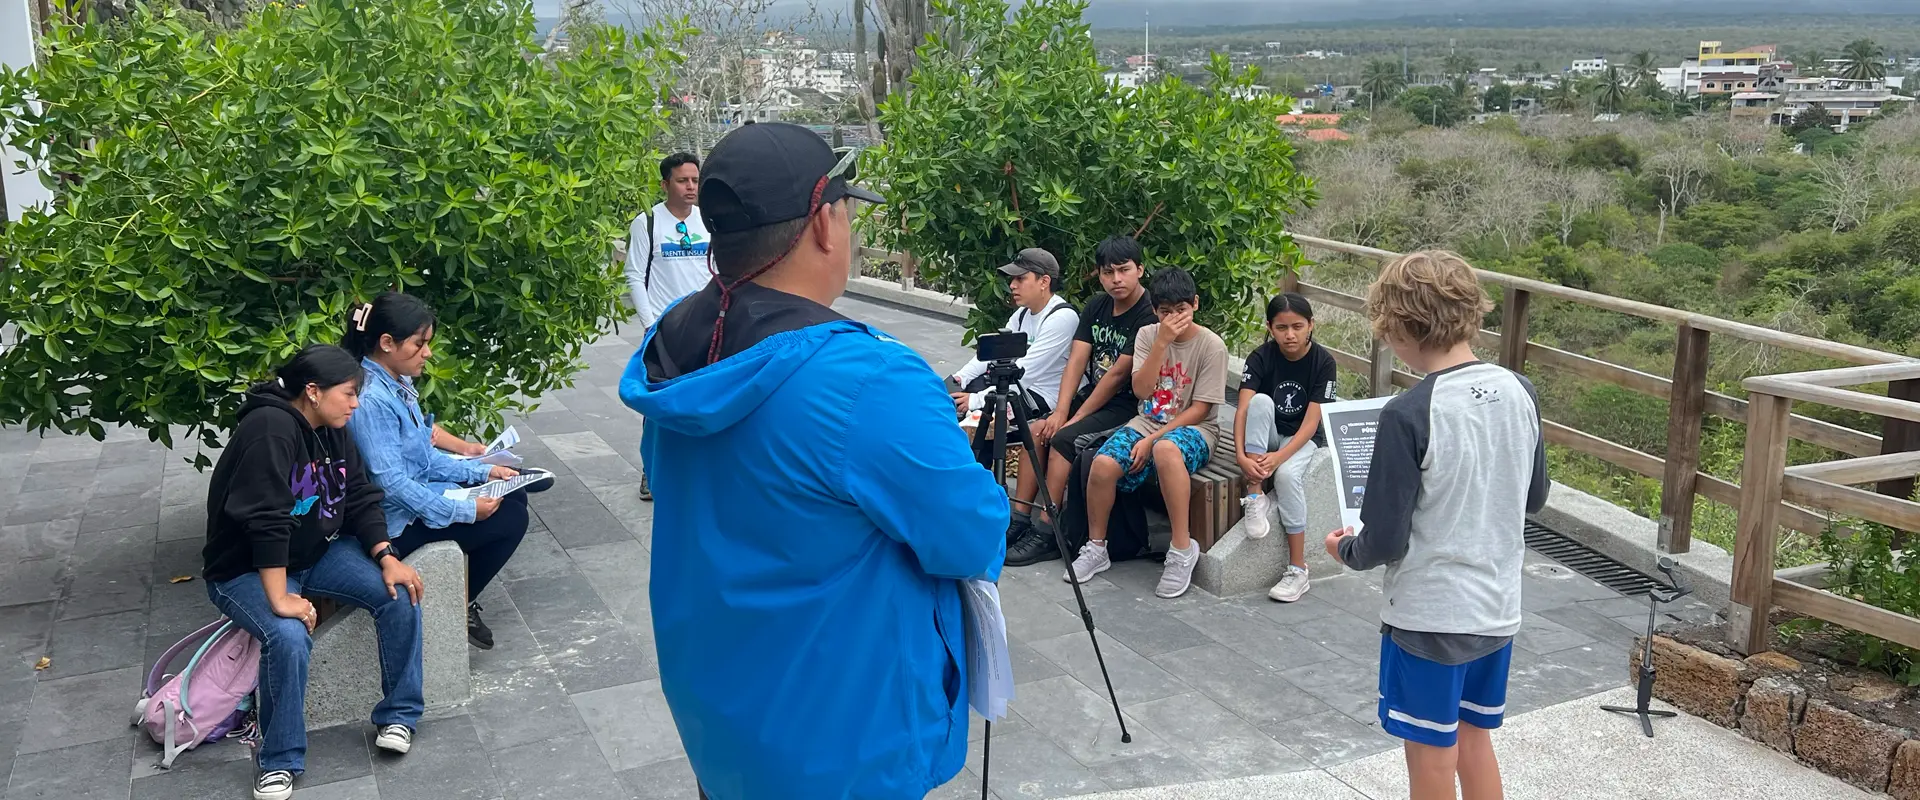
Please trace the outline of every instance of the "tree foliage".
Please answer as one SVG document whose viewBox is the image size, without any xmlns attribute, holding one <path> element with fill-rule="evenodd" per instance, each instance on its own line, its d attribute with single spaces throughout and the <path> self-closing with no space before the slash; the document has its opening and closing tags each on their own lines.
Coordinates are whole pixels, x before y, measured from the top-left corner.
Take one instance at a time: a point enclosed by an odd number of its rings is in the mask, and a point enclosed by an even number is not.
<svg viewBox="0 0 1920 800">
<path fill-rule="evenodd" d="M 262 379 L 305 343 L 338 340 L 349 305 L 395 287 L 422 296 L 440 315 L 422 400 L 455 425 L 485 426 L 519 401 L 565 385 L 584 346 L 613 312 L 621 281 L 608 261 L 609 247 L 650 178 L 649 138 L 665 130 L 656 102 L 673 54 L 659 32 L 634 36 L 610 27 L 573 32 L 570 59 L 539 58 L 529 6 L 476 0 L 309 0 L 301 7 L 262 6 L 241 28 L 211 38 L 181 21 L 180 12 L 137 9 L 113 30 L 55 25 L 37 70 L 0 73 L 0 114 L 15 121 L 14 143 L 59 178 L 54 206 L 7 227 L 0 243 L 11 266 L 0 289 L 0 311 L 21 330 L 21 342 L 0 356 L 0 421 L 103 435 L 103 425 L 131 424 L 168 443 L 173 425 L 216 445 L 214 430 L 231 422 L 247 383 Z"/>
<path fill-rule="evenodd" d="M 1862 81 L 1871 81 L 1886 78 L 1885 50 L 1870 39 L 1863 38 L 1849 43 L 1843 51 L 1842 57 L 1847 60 L 1841 75 L 1849 80 Z"/>
<path fill-rule="evenodd" d="M 1286 100 L 1242 91 L 1258 82 L 1258 71 L 1233 73 L 1223 56 L 1213 60 L 1210 91 L 1167 78 L 1136 89 L 1117 88 L 1105 79 L 1081 17 L 1086 3 L 1074 0 L 1031 1 L 1010 14 L 1004 0 L 955 0 L 940 7 L 966 31 L 958 53 L 942 41 L 923 44 L 911 94 L 890 98 L 880 112 L 889 136 L 874 162 L 893 202 L 875 210 L 875 227 L 890 245 L 918 256 L 923 276 L 977 304 L 968 326 L 976 333 L 1000 325 L 1010 308 L 1004 278 L 995 270 L 1022 247 L 1041 246 L 1056 254 L 1064 267 L 1069 297 L 1085 298 L 1096 285 L 1090 275 L 1093 246 L 1106 235 L 1142 233 L 1149 268 L 1178 265 L 1195 273 L 1203 301 L 1199 319 L 1232 341 L 1258 330 L 1258 308 L 1282 274 L 1303 262 L 1285 230 L 1287 216 L 1314 199 L 1313 185 L 1293 168 L 1294 147 L 1272 119 L 1286 110 Z"/>
</svg>

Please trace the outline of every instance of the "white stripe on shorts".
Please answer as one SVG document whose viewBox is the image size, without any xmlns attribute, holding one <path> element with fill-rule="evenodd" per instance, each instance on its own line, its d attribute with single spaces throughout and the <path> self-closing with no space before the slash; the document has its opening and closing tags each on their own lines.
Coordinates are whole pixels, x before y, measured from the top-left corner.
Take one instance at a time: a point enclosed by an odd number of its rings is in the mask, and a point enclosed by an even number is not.
<svg viewBox="0 0 1920 800">
<path fill-rule="evenodd" d="M 1394 709 L 1388 709 L 1388 718 L 1417 727 L 1440 732 L 1452 733 L 1457 731 L 1458 723 L 1443 724 L 1416 718 Z"/>
<path fill-rule="evenodd" d="M 1484 715 L 1491 716 L 1503 715 L 1505 709 L 1504 705 L 1488 707 L 1463 700 L 1460 703 L 1460 707 L 1465 710 Z"/>
</svg>

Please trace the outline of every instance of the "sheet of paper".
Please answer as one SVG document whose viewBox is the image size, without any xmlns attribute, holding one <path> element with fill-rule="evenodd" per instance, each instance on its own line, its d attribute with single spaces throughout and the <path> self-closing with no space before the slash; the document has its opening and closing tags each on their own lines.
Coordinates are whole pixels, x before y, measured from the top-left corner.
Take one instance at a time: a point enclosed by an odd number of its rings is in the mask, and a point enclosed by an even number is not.
<svg viewBox="0 0 1920 800">
<path fill-rule="evenodd" d="M 965 644 L 970 677 L 969 704 L 976 713 L 989 721 L 1005 718 L 1008 703 L 1014 699 L 1015 690 L 1006 633 L 1006 625 L 996 584 L 985 580 L 971 579 L 962 582 L 962 594 L 967 617 Z"/>
<path fill-rule="evenodd" d="M 489 481 L 474 487 L 459 487 L 444 491 L 443 495 L 451 499 L 467 501 L 476 500 L 483 497 L 501 497 L 537 481 L 551 479 L 552 473 L 545 470 L 529 470 L 509 479 Z"/>
<path fill-rule="evenodd" d="M 1342 524 L 1358 532 L 1361 527 L 1360 514 L 1371 464 L 1371 458 L 1381 410 L 1390 398 L 1371 398 L 1359 400 L 1335 402 L 1321 406 L 1322 422 L 1332 453 L 1336 483 L 1341 499 Z"/>
<path fill-rule="evenodd" d="M 480 456 L 454 455 L 456 460 L 476 460 L 490 465 L 512 467 L 518 467 L 523 461 L 520 457 L 510 452 L 510 448 L 518 444 L 520 440 L 515 427 L 509 426 L 489 444 L 484 454 Z"/>
</svg>

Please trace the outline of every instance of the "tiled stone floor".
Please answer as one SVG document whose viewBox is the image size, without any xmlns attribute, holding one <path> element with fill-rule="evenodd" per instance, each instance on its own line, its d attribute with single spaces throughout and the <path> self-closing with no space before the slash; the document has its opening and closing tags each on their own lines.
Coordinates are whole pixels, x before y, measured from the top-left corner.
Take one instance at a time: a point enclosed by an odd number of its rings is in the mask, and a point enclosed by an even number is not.
<svg viewBox="0 0 1920 800">
<path fill-rule="evenodd" d="M 639 419 L 618 402 L 615 387 L 634 345 L 610 335 L 585 352 L 590 369 L 518 423 L 526 459 L 560 473 L 558 486 L 532 500 L 537 517 L 522 549 L 481 599 L 499 645 L 473 654 L 474 702 L 429 716 L 413 754 L 398 760 L 374 754 L 362 725 L 314 731 L 301 800 L 692 798 L 694 787 L 659 686 L 647 596 L 652 507 L 636 498 Z M 1305 600 L 1280 606 L 1259 595 L 1216 598 L 1197 590 L 1173 602 L 1152 597 L 1157 564 L 1124 562 L 1085 587 L 1133 741 L 1122 745 L 1087 638 L 1057 563 L 1009 570 L 1002 582 L 1019 683 L 1013 716 L 994 730 L 993 793 L 1001 798 L 1048 797 L 1303 770 L 1353 761 L 1395 747 L 1374 722 L 1379 574 L 1320 576 Z M 0 430 L 12 478 L 0 481 L 0 781 L 6 800 L 246 797 L 252 769 L 243 747 L 226 742 L 188 754 L 171 773 L 152 768 L 157 748 L 126 726 L 146 666 L 172 642 L 215 616 L 199 582 L 168 582 L 199 571 L 207 477 L 137 433 L 115 431 L 106 442 Z M 1526 622 L 1513 665 L 1511 713 L 1525 712 L 1626 684 L 1625 649 L 1644 620 L 1644 606 L 1537 556 L 1529 561 L 1525 592 Z M 848 298 L 841 308 L 917 347 L 944 375 L 966 357 L 952 323 Z M 975 724 L 969 769 L 934 798 L 977 797 L 981 728 Z"/>
</svg>

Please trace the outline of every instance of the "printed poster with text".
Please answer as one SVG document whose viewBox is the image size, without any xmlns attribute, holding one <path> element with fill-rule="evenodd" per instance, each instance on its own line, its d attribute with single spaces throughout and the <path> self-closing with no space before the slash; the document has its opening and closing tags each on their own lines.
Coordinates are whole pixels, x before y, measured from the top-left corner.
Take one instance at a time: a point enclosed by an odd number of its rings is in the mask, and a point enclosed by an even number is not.
<svg viewBox="0 0 1920 800">
<path fill-rule="evenodd" d="M 1332 452 L 1337 488 L 1341 498 L 1342 524 L 1357 532 L 1361 529 L 1360 512 L 1363 502 L 1381 410 L 1390 398 L 1372 398 L 1324 404 L 1321 408 L 1323 423 Z"/>
</svg>

